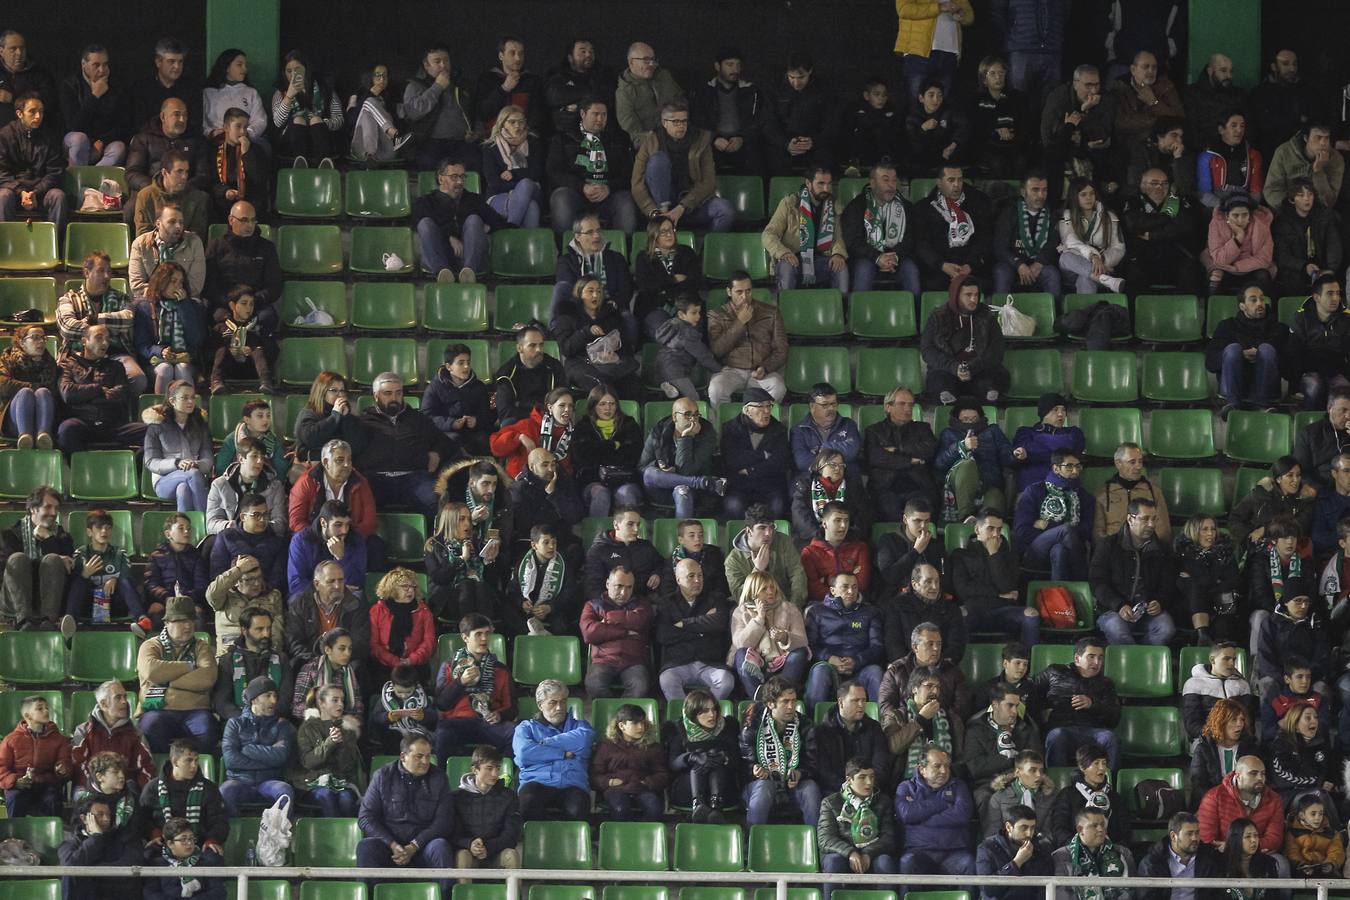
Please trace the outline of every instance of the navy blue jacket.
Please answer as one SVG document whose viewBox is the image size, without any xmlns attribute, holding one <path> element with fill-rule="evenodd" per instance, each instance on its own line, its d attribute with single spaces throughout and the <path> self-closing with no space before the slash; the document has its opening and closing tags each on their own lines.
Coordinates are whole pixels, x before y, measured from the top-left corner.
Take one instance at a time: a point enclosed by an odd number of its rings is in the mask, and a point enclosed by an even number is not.
<svg viewBox="0 0 1350 900">
<path fill-rule="evenodd" d="M 1012 446 L 1000 427 L 994 424 L 988 424 L 976 433 L 979 444 L 973 455 L 980 473 L 981 481 L 986 487 L 1003 487 L 1003 470 L 1013 464 Z M 934 465 L 938 472 L 943 475 L 960 460 L 956 445 L 965 439 L 968 429 L 963 426 L 945 428 L 940 435 Z"/>
<path fill-rule="evenodd" d="M 1046 481 L 1042 480 L 1022 491 L 1018 498 L 1015 509 L 1013 531 L 1014 545 L 1019 553 L 1025 553 L 1027 549 L 1040 533 L 1033 526 L 1040 517 L 1041 505 L 1046 496 Z M 1085 546 L 1089 546 L 1092 538 L 1092 529 L 1095 510 L 1095 498 L 1079 485 L 1075 488 L 1080 504 L 1079 534 Z"/>
<path fill-rule="evenodd" d="M 176 585 L 201 604 L 205 602 L 205 592 L 209 583 L 207 561 L 198 548 L 190 545 L 182 551 L 175 552 L 166 540 L 150 553 L 145 586 L 148 601 L 166 604 L 177 592 Z"/>
<path fill-rule="evenodd" d="M 256 557 L 266 575 L 266 583 L 270 586 L 279 588 L 287 583 L 287 540 L 268 528 L 259 534 L 249 534 L 236 524 L 228 527 L 217 534 L 211 552 L 208 579 L 213 579 L 232 566 L 234 559 L 244 553 Z"/>
<path fill-rule="evenodd" d="M 1005 52 L 1037 52 L 1058 54 L 1062 51 L 1070 10 L 1070 0 L 992 0 L 989 10 L 993 30 L 1003 35 Z M 985 888 L 985 896 L 1001 896 L 995 889 Z"/>
<path fill-rule="evenodd" d="M 622 311 L 629 310 L 634 287 L 628 264 L 622 253 L 607 246 L 602 250 L 605 279 L 605 298 L 615 304 Z M 581 257 L 569 244 L 558 257 L 555 269 L 555 283 L 573 285 L 583 274 Z"/>
<path fill-rule="evenodd" d="M 443 366 L 438 368 L 430 380 L 422 396 L 420 410 L 439 430 L 454 438 L 462 439 L 478 433 L 485 442 L 494 430 L 496 415 L 492 409 L 487 386 L 471 369 L 469 379 L 464 385 L 456 387 Z M 476 420 L 473 428 L 453 429 L 453 421 L 463 416 L 473 416 Z"/>
<path fill-rule="evenodd" d="M 406 772 L 400 761 L 394 761 L 377 770 L 372 776 L 358 812 L 358 823 L 365 837 L 376 838 L 386 844 L 396 841 L 403 845 L 415 840 L 420 848 L 426 848 L 432 840 L 450 836 L 453 822 L 450 785 L 444 772 L 434 766 L 420 779 Z"/>
<path fill-rule="evenodd" d="M 1037 839 L 1032 857 L 1021 867 L 1013 863 L 1013 858 L 1017 852 L 1006 835 L 998 834 L 984 839 L 976 849 L 975 874 L 980 875 L 1017 877 L 1022 876 L 1051 876 L 1054 868 L 1050 852 L 1042 841 Z M 984 886 L 981 890 L 981 900 L 1038 900 L 1044 893 L 1044 889 L 1038 886 L 1018 887 L 1006 887 Z"/>
<path fill-rule="evenodd" d="M 1085 447 L 1085 437 L 1081 429 L 1076 426 L 1057 427 L 1038 422 L 1035 426 L 1023 426 L 1018 428 L 1013 438 L 1012 447 L 1026 449 L 1027 457 L 1017 467 L 1017 486 L 1019 492 L 1043 480 L 1050 471 L 1052 453 L 1059 449 L 1069 450 L 1081 455 Z"/>
<path fill-rule="evenodd" d="M 808 646 L 813 649 L 813 661 L 822 662 L 833 656 L 852 658 L 855 662 L 855 672 L 869 665 L 881 665 L 885 664 L 882 619 L 881 612 L 875 607 L 861 601 L 847 609 L 839 598 L 830 595 L 820 602 L 809 607 L 805 618 Z"/>
</svg>

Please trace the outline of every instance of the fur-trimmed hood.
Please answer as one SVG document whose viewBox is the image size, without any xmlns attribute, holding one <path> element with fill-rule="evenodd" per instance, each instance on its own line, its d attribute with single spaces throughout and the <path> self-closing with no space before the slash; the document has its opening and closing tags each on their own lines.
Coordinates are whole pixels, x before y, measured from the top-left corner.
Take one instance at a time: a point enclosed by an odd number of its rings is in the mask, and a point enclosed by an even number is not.
<svg viewBox="0 0 1350 900">
<path fill-rule="evenodd" d="M 435 485 L 435 491 L 438 497 L 438 507 L 443 507 L 447 502 L 447 490 L 453 486 L 457 492 L 449 496 L 453 498 L 460 496 L 468 477 L 468 469 L 480 462 L 490 462 L 497 471 L 499 481 L 496 496 L 499 507 L 509 503 L 509 487 L 513 484 L 514 480 L 497 460 L 490 457 L 471 457 L 456 462 L 444 468 L 438 476 Z"/>
</svg>

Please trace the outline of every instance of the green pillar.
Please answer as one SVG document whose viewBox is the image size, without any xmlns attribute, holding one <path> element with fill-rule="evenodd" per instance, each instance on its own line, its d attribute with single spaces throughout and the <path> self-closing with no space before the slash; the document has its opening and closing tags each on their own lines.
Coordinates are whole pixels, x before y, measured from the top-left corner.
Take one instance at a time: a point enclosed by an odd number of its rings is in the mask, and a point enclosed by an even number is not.
<svg viewBox="0 0 1350 900">
<path fill-rule="evenodd" d="M 1189 40 L 1187 78 L 1188 82 L 1194 81 L 1213 53 L 1222 52 L 1231 57 L 1234 64 L 1234 84 L 1247 90 L 1255 86 L 1262 77 L 1263 63 L 1261 56 L 1261 0 L 1189 0 Z"/>
<path fill-rule="evenodd" d="M 207 22 L 206 29 L 207 51 L 204 70 L 208 71 L 218 54 L 227 48 L 236 47 L 246 51 L 249 64 L 249 80 L 261 95 L 265 104 L 270 104 L 271 94 L 280 58 L 279 36 L 280 0 L 207 0 Z"/>
</svg>

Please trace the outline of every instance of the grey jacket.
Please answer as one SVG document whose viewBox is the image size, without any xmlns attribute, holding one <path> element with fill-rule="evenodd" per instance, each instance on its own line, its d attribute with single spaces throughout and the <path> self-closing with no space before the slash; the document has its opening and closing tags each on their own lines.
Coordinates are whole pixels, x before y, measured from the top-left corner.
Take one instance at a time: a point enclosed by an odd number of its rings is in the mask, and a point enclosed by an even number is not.
<svg viewBox="0 0 1350 900">
<path fill-rule="evenodd" d="M 215 534 L 223 530 L 237 518 L 239 500 L 241 496 L 238 478 L 239 463 L 236 461 L 210 483 L 206 513 L 206 534 Z M 259 478 L 267 485 L 258 492 L 256 481 L 253 490 L 260 493 L 267 502 L 269 523 L 274 532 L 280 536 L 288 536 L 288 509 L 286 493 L 280 480 L 268 471 Z"/>
<path fill-rule="evenodd" d="M 655 365 L 659 381 L 671 381 L 682 378 L 693 378 L 696 368 L 701 367 L 710 373 L 720 372 L 721 366 L 711 352 L 697 328 L 673 316 L 661 323 L 656 332 L 656 341 L 662 345 L 656 356 Z"/>
</svg>

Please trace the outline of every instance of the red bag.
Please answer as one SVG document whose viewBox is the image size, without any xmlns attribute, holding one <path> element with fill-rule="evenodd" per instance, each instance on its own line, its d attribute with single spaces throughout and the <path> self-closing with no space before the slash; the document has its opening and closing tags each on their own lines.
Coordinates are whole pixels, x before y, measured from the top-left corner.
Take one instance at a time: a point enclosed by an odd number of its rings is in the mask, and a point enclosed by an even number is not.
<svg viewBox="0 0 1350 900">
<path fill-rule="evenodd" d="M 1077 611 L 1073 596 L 1067 589 L 1061 586 L 1051 586 L 1038 589 L 1036 603 L 1041 621 L 1047 628 L 1074 628 L 1077 623 Z"/>
</svg>

